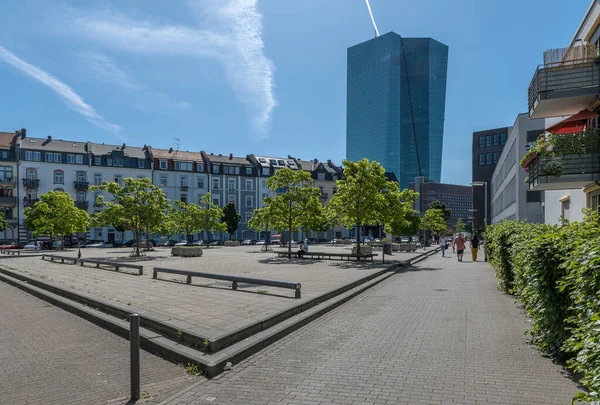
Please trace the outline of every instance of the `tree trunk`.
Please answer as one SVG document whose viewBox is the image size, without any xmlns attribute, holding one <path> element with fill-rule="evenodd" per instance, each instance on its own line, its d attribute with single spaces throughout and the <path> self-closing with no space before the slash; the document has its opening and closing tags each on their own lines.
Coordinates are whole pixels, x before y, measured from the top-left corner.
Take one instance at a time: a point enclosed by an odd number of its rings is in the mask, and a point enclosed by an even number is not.
<svg viewBox="0 0 600 405">
<path fill-rule="evenodd" d="M 361 230 L 362 226 L 359 224 L 356 225 L 357 233 L 357 254 L 360 255 L 361 253 L 360 244 L 360 240 Z"/>
<path fill-rule="evenodd" d="M 124 232 L 126 231 L 121 231 L 121 244 L 122 246 L 120 247 L 123 247 L 123 244 L 127 241 L 124 241 Z"/>
<path fill-rule="evenodd" d="M 291 239 L 292 231 L 292 204 L 290 201 L 289 209 L 289 213 L 288 224 L 289 228 L 288 243 L 288 258 L 291 259 L 291 243 L 292 237 Z"/>
<path fill-rule="evenodd" d="M 139 229 L 136 228 L 135 231 L 136 249 L 136 256 L 140 256 L 140 252 L 139 248 L 140 242 L 140 234 Z"/>
<path fill-rule="evenodd" d="M 149 243 L 150 245 L 149 236 L 150 236 L 149 233 L 149 228 L 147 224 L 146 226 L 146 250 L 149 250 Z"/>
</svg>

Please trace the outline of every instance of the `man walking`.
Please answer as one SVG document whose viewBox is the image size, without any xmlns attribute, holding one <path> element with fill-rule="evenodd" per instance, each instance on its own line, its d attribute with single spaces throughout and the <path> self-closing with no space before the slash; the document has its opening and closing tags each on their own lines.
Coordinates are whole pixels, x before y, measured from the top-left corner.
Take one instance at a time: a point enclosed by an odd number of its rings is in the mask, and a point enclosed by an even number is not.
<svg viewBox="0 0 600 405">
<path fill-rule="evenodd" d="M 442 253 L 442 257 L 445 257 L 445 251 L 447 248 L 447 242 L 446 237 L 442 235 L 439 240 L 439 244 L 441 248 Z"/>
<path fill-rule="evenodd" d="M 464 238 L 462 233 L 459 233 L 457 237 L 454 240 L 454 244 L 456 248 L 457 258 L 459 262 L 462 262 L 463 255 L 466 243 L 466 241 Z"/>
<path fill-rule="evenodd" d="M 479 241 L 477 235 L 474 234 L 471 239 L 471 250 L 472 254 L 473 262 L 476 262 L 478 253 Z"/>
</svg>

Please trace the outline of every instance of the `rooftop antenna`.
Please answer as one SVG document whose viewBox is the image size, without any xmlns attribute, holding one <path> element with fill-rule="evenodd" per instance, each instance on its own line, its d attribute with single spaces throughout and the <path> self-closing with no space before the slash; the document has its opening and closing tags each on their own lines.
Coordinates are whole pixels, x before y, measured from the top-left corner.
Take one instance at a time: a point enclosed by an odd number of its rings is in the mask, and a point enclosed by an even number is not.
<svg viewBox="0 0 600 405">
<path fill-rule="evenodd" d="M 180 145 L 180 138 L 176 137 L 173 138 L 176 140 L 176 149 L 178 152 Z"/>
<path fill-rule="evenodd" d="M 370 0 L 365 0 L 372 22 L 373 25 L 375 30 L 375 37 L 379 37 L 379 32 L 376 24 L 374 18 L 369 1 Z"/>
</svg>

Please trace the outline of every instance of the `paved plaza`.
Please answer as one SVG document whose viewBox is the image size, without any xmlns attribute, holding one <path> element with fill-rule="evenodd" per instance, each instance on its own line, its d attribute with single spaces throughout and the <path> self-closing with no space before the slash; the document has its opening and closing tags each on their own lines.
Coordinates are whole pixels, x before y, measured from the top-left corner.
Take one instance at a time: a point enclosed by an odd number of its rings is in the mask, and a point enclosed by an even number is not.
<svg viewBox="0 0 600 405">
<path fill-rule="evenodd" d="M 129 397 L 129 342 L 74 315 L 62 310 L 4 283 L 0 283 L 0 405 L 38 405 L 125 404 Z M 149 401 L 160 401 L 201 378 L 189 376 L 183 368 L 143 351 L 141 351 L 142 396 Z"/>
<path fill-rule="evenodd" d="M 527 318 L 512 298 L 496 290 L 493 269 L 486 263 L 472 263 L 466 253 L 464 263 L 458 263 L 454 257 L 443 258 L 438 254 L 415 266 L 414 270 L 399 274 L 237 365 L 230 371 L 210 380 L 204 380 L 166 401 L 162 405 L 205 404 L 273 405 L 292 404 L 519 404 L 560 405 L 569 404 L 579 387 L 565 375 L 561 367 L 544 358 L 531 346 L 524 343 L 524 333 L 528 326 Z"/>
<path fill-rule="evenodd" d="M 139 276 L 108 270 L 42 261 L 40 257 L 25 257 L 3 256 L 0 262 L 0 267 L 21 273 L 64 289 L 107 302 L 128 312 L 135 312 L 152 317 L 179 330 L 186 331 L 212 340 L 243 327 L 296 306 L 311 299 L 382 270 L 394 262 L 407 260 L 419 253 L 398 253 L 387 257 L 386 263 L 382 265 L 381 260 L 372 262 L 339 261 L 279 258 L 272 252 L 261 252 L 260 246 L 206 248 L 201 258 L 179 258 L 170 256 L 170 249 L 160 248 L 147 253 L 146 260 L 134 262 L 144 265 L 144 276 Z M 242 275 L 249 277 L 298 282 L 302 283 L 302 299 L 294 299 L 294 291 L 271 287 L 240 284 L 237 291 L 232 291 L 230 282 L 195 278 L 192 285 L 185 284 L 185 276 L 160 274 L 158 280 L 152 279 L 152 267 L 164 267 L 214 273 Z M 131 248 L 110 249 L 82 249 L 82 257 L 121 260 L 128 258 Z M 331 246 L 311 247 L 311 252 L 319 249 L 323 251 L 349 252 L 349 246 Z M 77 250 L 47 253 L 75 257 Z"/>
</svg>

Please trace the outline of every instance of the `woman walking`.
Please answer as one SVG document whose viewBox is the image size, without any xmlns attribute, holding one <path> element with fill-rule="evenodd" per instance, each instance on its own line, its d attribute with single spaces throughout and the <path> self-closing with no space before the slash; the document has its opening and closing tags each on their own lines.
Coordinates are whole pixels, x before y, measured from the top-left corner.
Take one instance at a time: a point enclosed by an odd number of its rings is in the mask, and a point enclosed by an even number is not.
<svg viewBox="0 0 600 405">
<path fill-rule="evenodd" d="M 479 242 L 478 238 L 476 234 L 474 234 L 471 239 L 471 250 L 472 254 L 473 262 L 476 262 L 477 260 L 478 249 L 479 247 Z"/>
<path fill-rule="evenodd" d="M 447 241 L 445 236 L 441 236 L 439 240 L 439 244 L 441 248 L 442 253 L 442 257 L 445 257 L 445 251 L 447 248 Z"/>
</svg>

